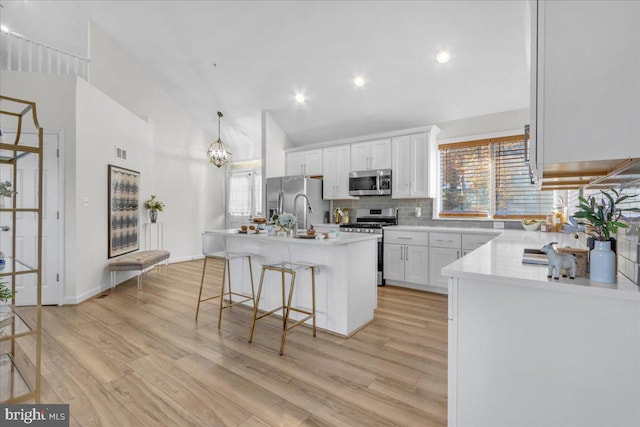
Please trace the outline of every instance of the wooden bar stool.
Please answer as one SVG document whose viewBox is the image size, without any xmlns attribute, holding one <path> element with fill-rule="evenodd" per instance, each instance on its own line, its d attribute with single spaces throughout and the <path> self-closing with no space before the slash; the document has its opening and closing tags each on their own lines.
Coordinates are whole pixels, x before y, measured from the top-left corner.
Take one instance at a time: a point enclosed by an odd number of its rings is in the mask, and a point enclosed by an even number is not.
<svg viewBox="0 0 640 427">
<path fill-rule="evenodd" d="M 230 252 L 226 251 L 226 244 L 224 244 L 225 250 L 210 252 L 210 248 L 209 241 L 212 236 L 205 233 L 203 235 L 203 252 L 205 256 L 201 281 L 195 317 L 197 323 L 200 304 L 211 299 L 220 298 L 218 322 L 218 328 L 221 328 L 222 311 L 235 305 L 251 301 L 255 308 L 255 296 L 251 257 L 250 253 Z M 231 274 L 230 269 L 232 260 L 240 259 L 244 260 L 246 258 L 248 261 L 249 273 L 251 288 L 251 295 L 243 294 L 239 292 L 233 292 L 231 285 Z M 206 273 L 207 265 L 208 260 L 218 260 L 223 262 L 222 283 L 220 294 L 210 297 L 202 298 L 203 286 Z M 244 299 L 233 301 L 233 295 L 238 296 Z M 227 295 L 229 299 L 229 304 L 225 304 L 225 298 Z M 227 282 L 229 290 L 225 292 L 225 286 Z M 223 237 L 223 243 L 226 243 Z"/>
<path fill-rule="evenodd" d="M 254 312 L 249 341 L 250 344 L 253 338 L 256 321 L 272 314 L 282 309 L 283 323 L 283 329 L 280 348 L 280 355 L 284 355 L 284 350 L 287 332 L 293 328 L 302 324 L 309 319 L 313 319 L 313 337 L 316 337 L 316 317 L 315 294 L 315 277 L 316 265 L 304 263 L 280 262 L 269 264 L 264 264 L 262 268 L 258 291 L 254 307 Z M 258 308 L 263 286 L 265 272 L 272 271 L 279 272 L 281 276 L 282 302 L 282 306 L 276 308 L 258 316 Z M 292 301 L 297 273 L 303 270 L 310 270 L 311 274 L 311 285 L 312 307 L 311 312 L 298 307 L 292 307 Z M 292 311 L 308 315 L 303 318 L 296 321 L 289 326 L 289 318 Z M 288 298 L 285 305 L 285 274 L 291 275 Z"/>
</svg>

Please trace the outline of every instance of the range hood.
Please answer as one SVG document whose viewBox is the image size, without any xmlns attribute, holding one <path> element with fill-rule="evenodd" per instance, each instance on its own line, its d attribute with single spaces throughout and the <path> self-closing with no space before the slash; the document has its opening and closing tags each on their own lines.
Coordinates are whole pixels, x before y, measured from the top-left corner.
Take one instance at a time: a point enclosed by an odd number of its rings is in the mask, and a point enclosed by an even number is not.
<svg viewBox="0 0 640 427">
<path fill-rule="evenodd" d="M 624 183 L 632 187 L 640 186 L 640 158 L 565 163 L 545 164 L 544 167 L 541 188 L 543 190 L 564 190 L 584 188 L 612 188 Z"/>
</svg>

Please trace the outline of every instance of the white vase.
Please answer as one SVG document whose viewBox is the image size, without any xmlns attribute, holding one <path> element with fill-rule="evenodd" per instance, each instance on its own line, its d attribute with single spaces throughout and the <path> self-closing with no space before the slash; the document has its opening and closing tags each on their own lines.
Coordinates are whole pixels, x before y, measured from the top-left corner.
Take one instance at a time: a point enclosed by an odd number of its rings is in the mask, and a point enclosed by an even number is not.
<svg viewBox="0 0 640 427">
<path fill-rule="evenodd" d="M 605 283 L 616 283 L 616 258 L 615 254 L 611 249 L 611 241 L 594 241 L 595 247 L 591 252 L 590 259 L 590 280 Z"/>
</svg>

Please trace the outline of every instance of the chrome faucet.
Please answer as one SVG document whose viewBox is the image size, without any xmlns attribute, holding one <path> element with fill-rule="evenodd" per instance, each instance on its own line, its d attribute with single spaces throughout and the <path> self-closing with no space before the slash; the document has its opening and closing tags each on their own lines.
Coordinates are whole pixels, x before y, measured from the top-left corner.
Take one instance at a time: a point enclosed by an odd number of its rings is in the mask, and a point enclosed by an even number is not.
<svg viewBox="0 0 640 427">
<path fill-rule="evenodd" d="M 309 213 L 313 213 L 313 211 L 309 198 L 303 193 L 299 193 L 295 196 L 294 201 L 294 209 L 295 211 L 297 201 L 300 197 L 304 198 L 307 202 L 308 206 L 308 211 Z"/>
</svg>

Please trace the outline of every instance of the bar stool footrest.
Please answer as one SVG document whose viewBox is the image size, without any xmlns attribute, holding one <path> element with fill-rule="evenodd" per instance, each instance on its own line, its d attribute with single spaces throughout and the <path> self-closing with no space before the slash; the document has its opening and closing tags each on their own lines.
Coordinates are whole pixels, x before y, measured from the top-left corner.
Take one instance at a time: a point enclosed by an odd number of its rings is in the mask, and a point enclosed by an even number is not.
<svg viewBox="0 0 640 427">
<path fill-rule="evenodd" d="M 310 315 L 306 317 L 302 319 L 301 319 L 290 325 L 286 328 L 286 331 L 288 331 L 295 327 L 300 325 L 308 320 L 313 318 L 313 315 Z"/>
</svg>

